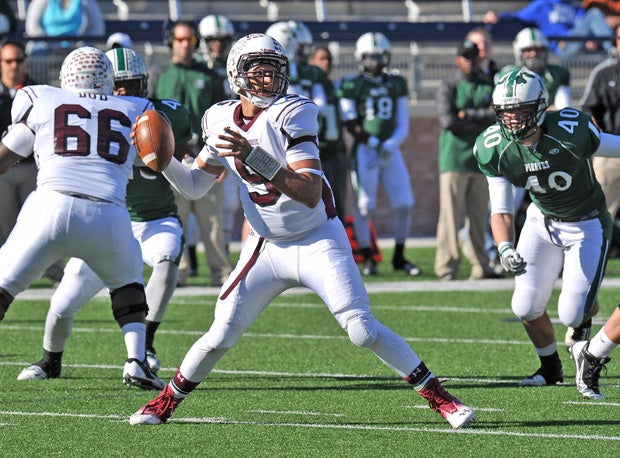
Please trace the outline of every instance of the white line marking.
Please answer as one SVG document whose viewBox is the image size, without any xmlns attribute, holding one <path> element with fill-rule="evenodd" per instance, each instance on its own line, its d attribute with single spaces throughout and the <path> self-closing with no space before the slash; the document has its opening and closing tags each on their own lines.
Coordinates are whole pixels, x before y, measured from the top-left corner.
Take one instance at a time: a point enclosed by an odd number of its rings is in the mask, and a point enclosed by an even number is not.
<svg viewBox="0 0 620 458">
<path fill-rule="evenodd" d="M 312 416 L 327 416 L 342 417 L 346 415 L 337 413 L 328 413 L 314 412 L 292 411 L 282 411 L 260 410 L 249 410 L 248 412 L 252 413 L 275 414 L 297 415 Z M 425 407 L 428 408 L 428 406 Z"/>
<path fill-rule="evenodd" d="M 172 418 L 169 423 L 200 423 L 211 424 L 280 427 L 311 428 L 323 429 L 384 431 L 433 433 L 450 434 L 463 434 L 485 436 L 505 436 L 539 438 L 596 440 L 605 441 L 620 441 L 620 436 L 583 435 L 575 434 L 530 433 L 509 431 L 476 429 L 476 428 L 458 430 L 442 428 L 394 427 L 384 426 L 352 424 L 313 424 L 286 422 L 264 422 L 231 420 L 224 418 L 206 418 Z M 61 417 L 70 418 L 84 418 L 118 420 L 129 421 L 127 416 L 42 412 L 32 412 L 0 411 L 0 415 Z"/>
<path fill-rule="evenodd" d="M 477 407 L 469 405 L 469 407 L 473 409 L 476 412 L 504 412 L 505 410 L 506 409 L 492 408 L 485 408 Z M 407 405 L 403 407 L 409 409 L 419 409 L 424 410 L 429 408 L 428 405 Z"/>
<path fill-rule="evenodd" d="M 408 337 L 402 336 L 406 341 L 415 342 L 422 342 L 445 343 L 468 344 L 511 345 L 531 345 L 530 341 L 518 340 L 465 339 Z M 261 338 L 296 339 L 327 340 L 347 340 L 349 337 L 342 335 L 309 335 L 303 334 L 299 335 L 286 333 L 282 334 L 270 333 L 253 333 L 249 332 L 244 334 L 244 337 Z M 72 332 L 91 333 L 119 333 L 118 328 L 111 327 L 107 328 L 100 327 L 98 328 L 75 327 Z M 2 331 L 44 331 L 44 326 L 2 325 Z M 168 330 L 162 329 L 157 331 L 158 334 L 179 335 L 194 335 L 199 336 L 203 335 L 206 331 L 196 331 Z"/>
<path fill-rule="evenodd" d="M 578 405 L 597 406 L 605 406 L 620 407 L 620 403 L 608 402 L 603 402 L 595 400 L 590 400 L 592 401 L 565 401 L 564 404 Z M 611 386 L 615 386 L 613 385 L 608 385 Z"/>
</svg>

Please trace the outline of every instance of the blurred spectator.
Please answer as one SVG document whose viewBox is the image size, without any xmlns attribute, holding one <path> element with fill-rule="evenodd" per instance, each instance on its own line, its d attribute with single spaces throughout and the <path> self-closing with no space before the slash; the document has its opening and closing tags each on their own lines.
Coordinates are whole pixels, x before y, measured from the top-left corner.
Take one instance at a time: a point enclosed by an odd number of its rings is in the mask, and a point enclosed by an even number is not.
<svg viewBox="0 0 620 458">
<path fill-rule="evenodd" d="M 582 0 L 581 7 L 586 11 L 592 8 L 598 8 L 605 16 L 606 21 L 608 26 L 612 29 L 617 25 L 620 24 L 620 0 Z"/>
<path fill-rule="evenodd" d="M 27 197 L 36 187 L 37 168 L 33 154 L 14 164 L 6 173 L 0 175 L 0 229 L 0 246 L 4 244 L 16 223 L 18 214 Z M 0 47 L 0 133 L 4 134 L 11 122 L 11 110 L 14 97 L 18 89 L 28 85 L 38 84 L 26 73 L 26 54 L 24 45 L 17 41 L 5 41 Z M 56 282 L 61 280 L 63 272 L 62 262 L 60 261 L 48 268 L 45 275 Z"/>
<path fill-rule="evenodd" d="M 164 67 L 157 67 L 149 72 L 149 96 L 161 99 L 170 99 L 180 102 L 189 110 L 192 117 L 192 130 L 195 134 L 192 149 L 185 152 L 184 162 L 189 165 L 193 162 L 193 158 L 202 149 L 203 140 L 196 134 L 202 131 L 200 123 L 207 108 L 224 98 L 223 82 L 215 71 L 211 70 L 204 62 L 197 61 L 194 56 L 198 46 L 198 33 L 193 21 L 177 21 L 165 29 L 164 41 L 171 51 L 170 62 Z M 220 287 L 233 269 L 226 251 L 222 227 L 222 186 L 216 185 L 204 197 L 190 202 L 177 193 L 177 206 L 184 228 L 189 228 L 189 213 L 194 212 L 200 231 L 201 239 L 204 245 L 207 263 L 210 269 L 211 285 Z M 179 267 L 179 285 L 184 285 L 189 274 L 189 268 L 186 254 Z"/>
<path fill-rule="evenodd" d="M 581 100 L 580 99 L 581 110 L 591 115 L 596 124 L 603 132 L 620 135 L 620 59 L 617 46 L 615 55 L 598 64 L 591 72 Z M 604 192 L 608 208 L 613 218 L 617 216 L 620 206 L 620 159 L 604 157 L 595 155 L 592 162 L 595 174 Z M 615 227 L 612 241 L 613 249 L 613 257 L 618 257 L 620 245 L 620 235 Z M 616 43 L 620 45 L 620 25 L 616 25 L 613 29 Z"/>
<path fill-rule="evenodd" d="M 479 64 L 479 51 L 475 43 L 466 40 L 458 46 L 455 62 L 458 69 L 456 77 L 442 82 L 437 97 L 438 118 L 441 129 L 439 140 L 439 217 L 437 228 L 437 242 L 434 272 L 441 280 L 455 280 L 461 261 L 458 232 L 465 222 L 469 237 L 463 251 L 471 263 L 470 279 L 503 278 L 492 270 L 485 246 L 485 233 L 488 223 L 488 213 L 489 197 L 487 180 L 478 167 L 472 151 L 477 135 L 495 122 L 495 114 L 491 108 L 493 85 L 492 77 L 484 74 Z"/>
<path fill-rule="evenodd" d="M 133 48 L 133 43 L 131 37 L 127 34 L 118 32 L 110 35 L 107 40 L 106 47 L 109 50 L 116 48 Z"/>
<path fill-rule="evenodd" d="M 7 0 L 0 0 L 0 39 L 15 32 L 17 25 L 17 19 L 13 10 Z"/>
<path fill-rule="evenodd" d="M 479 53 L 479 65 L 481 70 L 487 75 L 493 78 L 499 69 L 498 64 L 492 58 L 492 37 L 488 30 L 483 27 L 477 27 L 468 32 L 465 38 L 466 39 L 474 43 L 478 47 Z"/>
<path fill-rule="evenodd" d="M 54 37 L 101 36 L 105 35 L 105 24 L 102 12 L 96 0 L 32 0 L 26 12 L 25 29 L 27 38 L 46 37 Z M 41 54 L 53 50 L 64 50 L 68 52 L 75 46 L 73 41 L 57 41 L 52 42 L 40 41 L 33 41 L 28 44 L 28 51 L 29 55 Z"/>
<path fill-rule="evenodd" d="M 504 12 L 498 13 L 493 10 L 488 11 L 483 18 L 484 23 L 496 23 L 504 19 L 518 19 L 526 25 L 537 27 L 547 37 L 612 37 L 612 32 L 606 22 L 605 16 L 599 8 L 593 7 L 586 10 L 580 6 L 579 2 L 575 0 L 534 0 L 516 12 Z M 566 57 L 582 51 L 595 51 L 599 49 L 599 44 L 595 41 L 576 41 L 554 42 L 550 45 L 552 52 L 561 57 Z M 609 41 L 605 41 L 600 44 L 608 52 L 611 45 Z"/>
</svg>

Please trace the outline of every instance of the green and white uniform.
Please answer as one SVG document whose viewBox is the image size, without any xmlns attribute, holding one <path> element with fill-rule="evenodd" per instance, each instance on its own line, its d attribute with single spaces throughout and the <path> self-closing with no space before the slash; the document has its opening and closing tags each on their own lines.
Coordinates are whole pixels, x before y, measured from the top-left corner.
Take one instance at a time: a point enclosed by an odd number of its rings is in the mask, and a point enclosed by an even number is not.
<svg viewBox="0 0 620 458">
<path fill-rule="evenodd" d="M 405 79 L 398 75 L 385 73 L 375 77 L 363 73 L 356 76 L 346 77 L 342 80 L 338 92 L 342 117 L 344 122 L 359 119 L 364 132 L 379 139 L 379 147 L 373 147 L 356 141 L 353 146 L 353 159 L 351 175 L 356 201 L 355 233 L 361 247 L 370 246 L 370 236 L 367 227 L 369 218 L 376 207 L 379 182 L 383 185 L 395 213 L 394 234 L 397 243 L 404 242 L 409 232 L 411 212 L 414 202 L 408 169 L 402 155 L 400 146 L 409 133 L 408 90 Z"/>
<path fill-rule="evenodd" d="M 557 65 L 548 64 L 543 72 L 539 73 L 539 75 L 543 81 L 548 92 L 548 102 L 549 106 L 557 106 L 556 99 L 556 95 L 561 88 L 569 88 L 570 86 L 571 78 L 570 71 L 565 67 Z M 503 76 L 521 68 L 519 65 L 507 65 L 499 71 L 495 78 L 496 82 Z M 558 108 L 564 108 L 564 106 L 558 106 Z"/>
<path fill-rule="evenodd" d="M 322 69 L 314 65 L 297 63 L 292 68 L 289 92 L 303 95 L 313 100 L 319 108 L 318 120 L 319 124 L 319 131 L 318 136 L 321 165 L 333 192 L 339 217 L 344 221 L 345 213 L 345 204 L 346 174 L 348 169 L 346 161 L 346 147 L 342 133 L 341 120 L 335 88 L 333 83 Z"/>
<path fill-rule="evenodd" d="M 527 263 L 527 273 L 515 277 L 515 289 L 512 301 L 513 312 L 522 320 L 532 321 L 543 314 L 557 278 L 562 270 L 563 284 L 558 306 L 559 319 L 567 326 L 577 327 L 590 312 L 595 303 L 598 290 L 604 274 L 611 231 L 611 220 L 601 188 L 592 170 L 591 158 L 600 145 L 600 133 L 587 114 L 571 108 L 548 112 L 541 127 L 543 134 L 536 147 L 530 148 L 504 137 L 498 124 L 488 127 L 477 139 L 474 151 L 480 168 L 489 179 L 492 208 L 492 213 L 510 213 L 505 208 L 498 211 L 497 202 L 502 200 L 492 196 L 511 191 L 509 186 L 501 186 L 496 177 L 502 177 L 514 185 L 525 188 L 532 199 L 518 243 L 517 250 Z M 504 202 L 512 202 L 511 197 L 503 197 Z"/>
</svg>

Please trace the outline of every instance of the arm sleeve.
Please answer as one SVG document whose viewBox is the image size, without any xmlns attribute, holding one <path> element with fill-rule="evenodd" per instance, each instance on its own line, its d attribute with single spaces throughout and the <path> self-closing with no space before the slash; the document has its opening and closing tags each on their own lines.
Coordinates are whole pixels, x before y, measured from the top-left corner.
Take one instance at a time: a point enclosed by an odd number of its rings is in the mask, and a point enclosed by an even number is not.
<svg viewBox="0 0 620 458">
<path fill-rule="evenodd" d="M 35 136 L 33 132 L 23 123 L 11 125 L 7 134 L 2 139 L 2 143 L 9 149 L 16 154 L 27 158 L 33 151 Z"/>
<path fill-rule="evenodd" d="M 504 177 L 487 177 L 488 182 L 491 207 L 491 214 L 499 213 L 514 214 L 514 206 L 513 185 Z"/>
<path fill-rule="evenodd" d="M 355 102 L 353 99 L 346 98 L 342 98 L 339 100 L 339 104 L 342 117 L 342 121 L 345 122 L 358 118 L 358 115 Z"/>
<path fill-rule="evenodd" d="M 571 105 L 571 92 L 569 86 L 560 86 L 557 91 L 554 101 L 554 106 L 559 110 L 567 107 Z"/>
<path fill-rule="evenodd" d="M 620 157 L 620 136 L 612 134 L 606 133 L 601 133 L 600 140 L 600 144 L 595 154 L 596 156 L 609 157 Z"/>
<path fill-rule="evenodd" d="M 405 96 L 399 98 L 397 102 L 396 119 L 396 127 L 390 138 L 394 143 L 400 146 L 407 137 L 409 133 L 409 119 L 408 98 Z"/>
<path fill-rule="evenodd" d="M 319 110 L 322 115 L 327 107 L 327 96 L 324 87 L 319 83 L 315 83 L 312 87 L 312 99 L 319 109 Z"/>
<path fill-rule="evenodd" d="M 162 172 L 164 176 L 181 195 L 189 200 L 195 200 L 205 195 L 209 190 L 217 181 L 217 177 L 200 169 L 194 161 L 190 169 L 182 164 L 177 159 L 173 158 L 167 168 Z"/>
</svg>

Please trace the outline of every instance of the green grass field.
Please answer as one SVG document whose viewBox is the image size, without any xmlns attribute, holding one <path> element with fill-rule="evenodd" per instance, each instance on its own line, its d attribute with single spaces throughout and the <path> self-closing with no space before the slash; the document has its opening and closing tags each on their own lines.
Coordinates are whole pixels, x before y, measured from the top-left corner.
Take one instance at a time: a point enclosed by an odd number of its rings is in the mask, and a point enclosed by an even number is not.
<svg viewBox="0 0 620 458">
<path fill-rule="evenodd" d="M 61 379 L 17 383 L 16 376 L 23 367 L 40 358 L 43 330 L 48 301 L 17 299 L 0 325 L 0 380 L 2 387 L 0 410 L 0 456 L 55 457 L 151 457 L 155 456 L 264 457 L 618 457 L 620 453 L 620 353 L 614 354 L 601 383 L 604 401 L 583 400 L 574 386 L 574 368 L 566 351 L 560 346 L 565 375 L 564 383 L 556 387 L 519 388 L 517 382 L 537 369 L 539 363 L 522 327 L 510 311 L 511 289 L 487 291 L 483 287 L 494 281 L 478 282 L 480 289 L 471 291 L 472 281 L 455 282 L 451 291 L 432 276 L 433 249 L 411 249 L 409 255 L 425 269 L 425 275 L 409 282 L 433 282 L 425 291 L 370 293 L 375 315 L 405 338 L 451 391 L 476 410 L 477 420 L 470 429 L 456 431 L 426 406 L 424 400 L 369 352 L 353 346 L 320 301 L 312 294 L 285 294 L 276 300 L 190 397 L 182 403 L 167 425 L 152 427 L 129 426 L 128 417 L 157 393 L 124 386 L 121 380 L 125 351 L 122 337 L 105 298 L 95 299 L 78 314 L 65 354 Z M 154 342 L 163 365 L 160 376 L 170 378 L 190 345 L 207 329 L 213 316 L 214 296 L 187 296 L 178 291 Z M 600 295 L 601 310 L 595 321 L 595 333 L 620 300 L 620 289 L 604 288 Z M 369 287 L 405 279 L 383 264 L 381 277 L 369 281 Z M 610 260 L 608 277 L 620 277 L 620 260 Z M 556 323 L 557 340 L 562 343 L 565 327 Z M 555 319 L 557 291 L 548 310 Z M 189 284 L 205 283 L 206 271 Z M 463 266 L 459 279 L 468 277 L 468 266 Z M 34 288 L 50 286 L 46 280 L 38 281 Z"/>
</svg>

